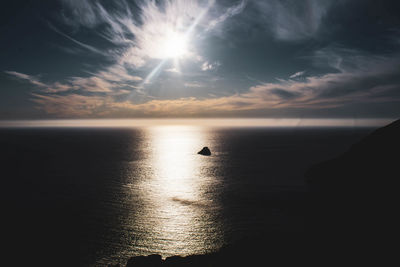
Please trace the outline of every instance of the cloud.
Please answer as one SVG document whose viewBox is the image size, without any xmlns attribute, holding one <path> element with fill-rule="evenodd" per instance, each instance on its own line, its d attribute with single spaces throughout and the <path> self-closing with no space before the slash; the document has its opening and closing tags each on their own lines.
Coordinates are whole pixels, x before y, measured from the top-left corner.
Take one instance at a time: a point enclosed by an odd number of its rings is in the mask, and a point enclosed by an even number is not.
<svg viewBox="0 0 400 267">
<path fill-rule="evenodd" d="M 188 38 L 195 38 L 200 32 L 193 33 L 196 27 L 204 30 L 210 21 L 221 23 L 229 17 L 239 13 L 245 7 L 245 1 L 239 4 L 211 15 L 206 12 L 214 5 L 215 0 L 197 1 L 186 1 L 178 0 L 161 2 L 153 1 L 142 1 L 136 3 L 135 14 L 131 10 L 131 6 L 123 0 L 107 5 L 107 9 L 98 1 L 62 0 L 65 8 L 62 19 L 66 24 L 74 26 L 76 32 L 82 27 L 88 28 L 103 38 L 114 44 L 114 48 L 110 49 L 106 53 L 91 45 L 80 41 L 65 33 L 49 23 L 50 28 L 85 50 L 105 56 L 112 64 L 108 68 L 90 73 L 91 77 L 74 77 L 68 78 L 63 82 L 59 82 L 57 87 L 53 84 L 44 84 L 45 91 L 49 93 L 63 92 L 69 90 L 82 90 L 90 92 L 97 92 L 110 93 L 121 86 L 130 87 L 135 86 L 132 82 L 143 81 L 140 76 L 130 74 L 144 69 L 149 72 L 143 84 L 149 84 L 150 77 L 155 77 L 163 69 L 155 66 L 164 66 L 163 62 L 155 64 L 155 60 L 165 61 L 165 50 L 163 44 L 170 36 L 176 32 L 184 35 Z M 199 56 L 196 53 L 194 46 L 190 46 L 186 56 L 196 61 Z M 203 66 L 204 71 L 214 69 L 220 63 L 214 62 Z M 183 75 L 179 67 L 170 68 L 167 72 L 178 72 Z M 64 50 L 71 51 L 70 47 Z"/>
<path fill-rule="evenodd" d="M 346 71 L 306 77 L 300 81 L 291 79 L 286 80 L 282 79 L 274 83 L 263 83 L 250 87 L 246 93 L 237 93 L 229 96 L 202 98 L 191 97 L 165 100 L 159 99 L 151 99 L 141 103 L 133 103 L 129 101 L 119 101 L 111 96 L 85 96 L 74 94 L 63 96 L 43 96 L 35 93 L 35 102 L 42 105 L 43 109 L 49 113 L 64 116 L 89 116 L 103 116 L 107 117 L 124 116 L 201 116 L 235 114 L 246 111 L 255 111 L 259 113 L 270 110 L 294 109 L 315 110 L 338 108 L 353 105 L 357 103 L 382 103 L 396 101 L 400 103 L 400 55 L 393 58 L 381 58 L 370 61 L 368 68 L 346 67 Z M 360 55 L 353 55 L 358 61 L 354 63 L 356 67 L 367 59 Z M 189 85 L 198 86 L 197 82 Z M 77 108 L 73 108 L 76 104 Z"/>
<path fill-rule="evenodd" d="M 105 80 L 98 77 L 93 76 L 93 77 L 84 78 L 80 77 L 73 77 L 71 80 L 71 84 L 73 84 L 73 87 L 76 88 L 83 89 L 88 92 L 112 92 L 111 88 L 114 86 L 110 82 Z"/>
<path fill-rule="evenodd" d="M 300 107 L 321 108 L 336 107 L 345 105 L 354 102 L 373 102 L 396 101 L 400 101 L 400 64 L 399 57 L 392 58 L 372 58 L 368 56 L 354 55 L 352 58 L 353 66 L 342 66 L 340 72 L 327 74 L 319 76 L 313 76 L 305 78 L 304 81 L 282 80 L 278 83 L 265 83 L 251 88 L 248 95 L 257 96 L 264 99 L 276 100 L 274 106 L 285 107 Z M 369 60 L 368 66 L 364 61 Z"/>
<path fill-rule="evenodd" d="M 184 86 L 187 87 L 197 88 L 204 87 L 204 85 L 198 82 L 188 82 L 184 83 Z"/>
<path fill-rule="evenodd" d="M 63 82 L 46 83 L 41 81 L 37 77 L 13 71 L 6 71 L 6 73 L 20 79 L 25 80 L 38 87 L 41 93 L 51 93 L 49 94 L 63 93 L 69 91 L 97 92 L 106 93 L 111 93 L 120 92 L 128 87 L 135 89 L 135 84 L 142 81 L 141 77 L 129 74 L 126 68 L 118 65 L 113 65 L 105 70 L 94 73 L 88 73 L 93 76 L 83 77 L 72 77 Z"/>
<path fill-rule="evenodd" d="M 81 27 L 93 28 L 97 28 L 100 36 L 113 43 L 121 48 L 119 52 L 115 54 L 115 59 L 121 64 L 125 63 L 130 64 L 138 68 L 143 66 L 147 63 L 149 59 L 165 59 L 163 44 L 168 37 L 175 32 L 183 34 L 190 38 L 197 38 L 201 32 L 206 32 L 211 30 L 217 25 L 221 24 L 229 18 L 241 13 L 246 6 L 246 1 L 241 1 L 239 4 L 225 8 L 216 5 L 214 0 L 195 1 L 193 0 L 175 0 L 158 2 L 153 0 L 147 1 L 140 1 L 136 3 L 135 13 L 132 12 L 129 4 L 122 0 L 116 1 L 106 9 L 99 1 L 92 1 L 62 0 L 69 11 L 65 13 L 64 21 L 68 24 L 77 24 Z M 85 47 L 86 45 L 58 31 L 56 31 L 72 41 Z M 189 46 L 190 54 L 194 59 L 196 56 L 195 46 Z M 197 33 L 193 32 L 197 27 Z M 83 17 L 87 12 L 87 17 Z"/>
<path fill-rule="evenodd" d="M 206 71 L 213 70 L 219 67 L 221 64 L 220 62 L 216 61 L 212 63 L 211 63 L 207 61 L 205 61 L 202 65 L 201 67 L 202 71 Z"/>
<path fill-rule="evenodd" d="M 33 85 L 39 88 L 40 92 L 45 93 L 59 93 L 67 91 L 74 89 L 74 86 L 70 84 L 65 84 L 57 82 L 50 84 L 42 82 L 37 77 L 13 71 L 6 71 L 4 72 L 15 77 L 19 79 L 27 81 Z"/>
<path fill-rule="evenodd" d="M 290 76 L 291 79 L 297 78 L 304 75 L 305 73 L 305 71 L 299 71 L 301 72 L 297 72 Z"/>
<path fill-rule="evenodd" d="M 32 101 L 38 104 L 38 108 L 45 111 L 47 113 L 56 115 L 60 117 L 80 117 L 101 116 L 104 109 L 107 105 L 107 101 L 104 97 L 96 96 L 87 96 L 76 94 L 71 94 L 66 96 L 56 95 L 46 95 L 38 94 L 34 93 Z"/>
<path fill-rule="evenodd" d="M 64 22 L 68 24 L 73 26 L 78 27 L 85 24 L 85 27 L 92 27 L 97 26 L 100 22 L 96 11 L 91 1 L 71 0 L 62 0 L 64 7 L 62 15 Z"/>
<path fill-rule="evenodd" d="M 218 24 L 222 24 L 223 22 L 229 18 L 239 14 L 245 9 L 246 5 L 246 1 L 241 1 L 239 4 L 228 8 L 224 13 L 216 18 L 211 20 L 208 25 L 207 30 L 210 30 L 217 26 Z"/>
<path fill-rule="evenodd" d="M 166 72 L 175 73 L 180 73 L 182 72 L 175 67 L 171 67 L 173 68 L 165 69 Z"/>
<path fill-rule="evenodd" d="M 131 9 L 132 5 L 123 0 L 107 3 L 107 10 L 100 1 L 61 0 L 64 6 L 61 18 L 64 23 L 74 27 L 74 33 L 86 28 L 114 44 L 113 48 L 103 51 L 90 44 L 81 41 L 65 33 L 51 23 L 47 23 L 53 31 L 66 38 L 82 49 L 103 56 L 113 63 L 108 67 L 89 72 L 90 76 L 70 77 L 63 80 L 51 83 L 45 83 L 33 76 L 21 76 L 17 77 L 26 80 L 40 88 L 42 93 L 63 93 L 69 91 L 78 91 L 102 93 L 114 93 L 129 88 L 137 91 L 139 87 L 135 83 L 140 81 L 144 85 L 149 83 L 149 78 L 158 76 L 156 72 L 160 72 L 165 64 L 154 62 L 165 60 L 165 50 L 162 44 L 172 33 L 177 32 L 183 34 L 189 38 L 196 38 L 208 29 L 210 30 L 210 23 L 214 26 L 222 23 L 229 18 L 238 14 L 245 8 L 246 2 L 242 1 L 238 4 L 227 8 L 217 7 L 214 0 L 194 1 L 173 0 L 163 2 L 153 1 L 140 1 L 135 4 L 135 10 Z M 220 62 L 204 62 L 201 67 L 202 71 L 212 70 L 219 66 Z M 190 46 L 187 56 L 197 63 L 200 56 L 196 54 L 195 46 Z M 144 70 L 148 72 L 147 78 L 144 80 L 137 74 L 138 70 Z M 170 73 L 174 72 L 183 75 L 178 65 L 166 71 Z M 75 53 L 77 48 L 65 47 L 64 51 Z M 187 85 L 193 87 L 194 83 Z M 207 13 L 212 8 L 213 12 Z"/>
<path fill-rule="evenodd" d="M 98 49 L 92 46 L 81 42 L 73 38 L 57 29 L 56 27 L 49 23 L 50 24 L 48 24 L 51 29 L 57 33 L 63 36 L 76 44 L 85 49 L 94 53 L 102 55 L 105 55 L 105 53 L 104 53 Z"/>
<path fill-rule="evenodd" d="M 256 1 L 255 3 L 262 15 L 269 29 L 270 29 L 277 39 L 292 41 L 300 40 L 312 37 L 318 32 L 323 19 L 331 5 L 332 1 L 328 0 L 308 0 L 302 1 L 290 0 L 286 1 L 274 0 L 268 1 Z"/>
<path fill-rule="evenodd" d="M 114 82 L 125 82 L 127 81 L 136 82 L 144 80 L 140 77 L 136 75 L 131 75 L 126 67 L 121 65 L 113 65 L 104 70 L 99 71 L 96 73 L 91 73 L 95 76 L 102 79 Z"/>
<path fill-rule="evenodd" d="M 38 78 L 37 77 L 25 74 L 14 71 L 6 71 L 4 72 L 15 77 L 19 79 L 25 80 L 36 86 L 44 88 L 47 86 L 44 83 L 40 82 Z"/>
<path fill-rule="evenodd" d="M 276 110 L 288 108 L 311 109 L 337 108 L 354 103 L 399 101 L 400 67 L 400 57 L 376 56 L 343 47 L 326 47 L 315 52 L 305 60 L 313 61 L 313 66 L 300 66 L 299 69 L 308 69 L 290 75 L 288 79 L 278 79 L 274 82 L 260 82 L 260 76 L 256 80 L 234 83 L 243 79 L 243 62 L 238 62 L 231 73 L 220 71 L 224 77 L 210 77 L 214 72 L 225 60 L 233 55 L 220 53 L 217 61 L 210 56 L 219 50 L 207 51 L 202 42 L 206 40 L 222 49 L 227 46 L 241 57 L 241 44 L 232 42 L 214 35 L 210 39 L 211 31 L 221 30 L 224 22 L 247 27 L 253 18 L 259 27 L 267 27 L 277 40 L 298 41 L 315 37 L 320 31 L 324 18 L 330 9 L 332 0 L 297 0 L 241 1 L 226 8 L 211 0 L 197 1 L 172 0 L 168 1 L 137 1 L 134 7 L 124 1 L 103 2 L 99 1 L 62 0 L 66 8 L 63 14 L 64 23 L 74 26 L 74 34 L 84 27 L 107 41 L 111 48 L 105 52 L 80 40 L 73 34 L 68 35 L 51 25 L 52 29 L 72 42 L 81 49 L 105 56 L 110 64 L 80 75 L 49 83 L 42 76 L 35 76 L 7 70 L 8 75 L 35 85 L 31 99 L 47 113 L 65 117 L 84 116 L 92 117 L 113 116 L 164 116 L 236 114 L 243 111 L 255 111 Z M 194 44 L 189 46 L 188 61 L 180 65 L 171 65 L 172 61 L 166 60 L 160 45 L 173 32 L 178 32 L 192 38 Z M 174 83 L 166 84 L 169 78 L 177 76 L 177 72 L 181 77 L 179 84 L 188 87 L 221 86 L 221 91 L 213 95 L 206 91 L 201 98 L 170 95 L 163 92 L 153 98 L 148 97 L 146 89 L 158 92 Z M 255 7 L 257 11 L 252 10 L 249 16 L 239 16 L 245 20 L 236 22 L 230 19 Z M 162 83 L 149 83 L 152 77 L 163 79 Z M 192 94 L 203 90 L 185 90 L 185 96 Z M 218 83 L 210 83 L 212 78 L 222 78 Z M 266 66 L 253 64 L 255 70 Z M 260 17 L 250 18 L 254 14 L 263 16 L 260 24 Z M 229 82 L 222 79 L 229 76 L 233 79 Z M 169 100 L 156 98 L 167 95 Z M 246 47 L 247 52 L 259 53 Z M 259 32 L 257 27 L 249 36 Z M 167 72 L 160 76 L 161 69 Z M 271 55 L 271 62 L 277 61 Z M 242 34 L 240 28 L 236 33 Z M 134 99 L 139 93 L 143 95 Z M 200 55 L 207 52 L 211 55 Z M 230 90 L 230 94 L 222 94 Z"/>
<path fill-rule="evenodd" d="M 136 67 L 140 67 L 144 65 L 148 59 L 163 59 L 164 57 L 162 46 L 164 41 L 173 32 L 178 32 L 184 34 L 189 34 L 189 30 L 197 20 L 209 7 L 208 2 L 213 3 L 213 1 L 205 1 L 205 5 L 198 1 L 167 1 L 160 3 L 153 1 L 145 1 L 137 3 L 139 12 L 132 15 L 128 4 L 123 1 L 117 1 L 113 8 L 106 9 L 97 1 L 82 3 L 79 1 L 63 0 L 74 12 L 69 12 L 66 22 L 70 22 L 78 15 L 87 11 L 89 15 L 89 19 L 77 20 L 81 27 L 87 27 L 92 28 L 101 25 L 106 28 L 100 31 L 100 36 L 104 38 L 118 46 L 122 46 L 122 53 L 116 55 L 120 64 L 125 63 L 131 64 Z"/>
<path fill-rule="evenodd" d="M 301 96 L 301 93 L 292 91 L 286 90 L 282 88 L 272 88 L 271 90 L 270 88 L 268 94 L 269 92 L 272 96 L 276 96 L 279 98 L 283 100 L 288 100 L 293 99 L 297 97 Z"/>
</svg>

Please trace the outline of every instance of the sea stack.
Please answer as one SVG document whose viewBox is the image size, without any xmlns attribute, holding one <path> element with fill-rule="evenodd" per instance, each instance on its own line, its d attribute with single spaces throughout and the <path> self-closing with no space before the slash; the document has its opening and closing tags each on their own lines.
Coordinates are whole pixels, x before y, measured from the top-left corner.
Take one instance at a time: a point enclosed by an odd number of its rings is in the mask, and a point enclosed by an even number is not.
<svg viewBox="0 0 400 267">
<path fill-rule="evenodd" d="M 207 147 L 203 147 L 201 151 L 198 152 L 198 154 L 206 156 L 210 156 L 211 154 L 211 152 L 209 148 Z"/>
</svg>

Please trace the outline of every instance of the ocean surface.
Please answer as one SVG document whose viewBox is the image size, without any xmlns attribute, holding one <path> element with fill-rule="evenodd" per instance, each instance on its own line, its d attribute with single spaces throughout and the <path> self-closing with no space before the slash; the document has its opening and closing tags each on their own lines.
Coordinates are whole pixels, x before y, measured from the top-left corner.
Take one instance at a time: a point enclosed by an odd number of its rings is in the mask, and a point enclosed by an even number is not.
<svg viewBox="0 0 400 267">
<path fill-rule="evenodd" d="M 112 263 L 125 263 L 129 257 L 138 255 L 159 254 L 163 256 L 199 254 L 216 251 L 223 246 L 239 242 L 243 238 L 254 237 L 271 232 L 302 232 L 304 228 L 304 208 L 308 190 L 304 181 L 304 173 L 311 165 L 338 155 L 372 131 L 372 127 L 228 127 L 178 126 L 165 125 L 134 128 L 73 128 L 34 128 L 0 128 L 1 197 L 3 240 L 8 246 L 7 257 L 17 264 L 27 258 L 45 265 L 56 261 L 55 266 L 72 264 L 76 266 L 105 266 Z M 207 145 L 212 151 L 212 156 L 201 156 L 196 153 Z"/>
</svg>

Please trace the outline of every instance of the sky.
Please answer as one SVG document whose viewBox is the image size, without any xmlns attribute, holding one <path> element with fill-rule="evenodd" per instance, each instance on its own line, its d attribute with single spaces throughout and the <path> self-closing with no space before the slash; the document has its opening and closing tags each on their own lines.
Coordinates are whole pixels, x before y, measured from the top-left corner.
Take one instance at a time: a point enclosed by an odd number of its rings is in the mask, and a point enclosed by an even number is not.
<svg viewBox="0 0 400 267">
<path fill-rule="evenodd" d="M 0 120 L 21 119 L 156 118 L 392 118 L 400 118 L 400 2 L 389 0 L 240 0 L 236 1 L 212 0 L 187 1 L 101 0 L 15 0 L 2 2 L 0 12 Z"/>
</svg>

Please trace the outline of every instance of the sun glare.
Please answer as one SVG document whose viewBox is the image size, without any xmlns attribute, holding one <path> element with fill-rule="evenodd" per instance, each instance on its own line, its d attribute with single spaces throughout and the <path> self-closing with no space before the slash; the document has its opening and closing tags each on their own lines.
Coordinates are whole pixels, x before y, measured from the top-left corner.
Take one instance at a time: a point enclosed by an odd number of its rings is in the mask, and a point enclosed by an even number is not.
<svg viewBox="0 0 400 267">
<path fill-rule="evenodd" d="M 165 39 L 160 47 L 160 49 L 162 49 L 161 53 L 163 54 L 164 58 L 180 58 L 186 55 L 188 51 L 187 50 L 187 38 L 182 34 L 175 32 L 173 32 L 166 35 Z"/>
</svg>

